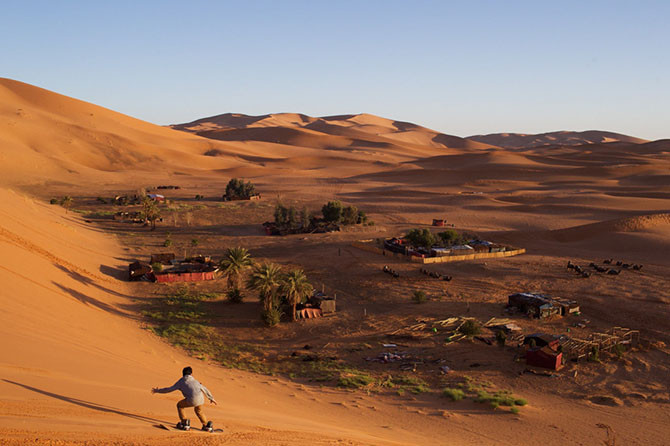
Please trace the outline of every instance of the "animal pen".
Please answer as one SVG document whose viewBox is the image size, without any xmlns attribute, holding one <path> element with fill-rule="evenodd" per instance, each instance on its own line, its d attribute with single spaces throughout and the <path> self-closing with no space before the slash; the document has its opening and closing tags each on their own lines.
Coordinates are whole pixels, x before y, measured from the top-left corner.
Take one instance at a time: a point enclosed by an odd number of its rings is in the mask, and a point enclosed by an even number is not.
<svg viewBox="0 0 670 446">
<path fill-rule="evenodd" d="M 566 357 L 575 361 L 579 361 L 583 359 L 588 359 L 588 357 L 594 350 L 600 352 L 610 352 L 618 346 L 633 346 L 639 344 L 639 331 L 621 327 L 614 327 L 604 333 L 593 333 L 586 339 L 581 339 L 571 338 L 562 343 L 562 350 Z"/>
<path fill-rule="evenodd" d="M 373 239 L 368 240 L 361 240 L 353 242 L 351 246 L 366 251 L 385 256 L 399 258 L 410 262 L 423 264 L 442 263 L 446 263 L 460 261 L 509 257 L 523 254 L 527 251 L 522 248 L 503 247 L 505 249 L 495 252 L 483 252 L 471 248 L 472 253 L 462 254 L 450 251 L 450 255 L 443 255 L 432 257 L 423 257 L 406 254 L 404 250 L 397 249 L 393 250 L 387 248 L 386 246 L 382 247 L 378 247 Z"/>
</svg>

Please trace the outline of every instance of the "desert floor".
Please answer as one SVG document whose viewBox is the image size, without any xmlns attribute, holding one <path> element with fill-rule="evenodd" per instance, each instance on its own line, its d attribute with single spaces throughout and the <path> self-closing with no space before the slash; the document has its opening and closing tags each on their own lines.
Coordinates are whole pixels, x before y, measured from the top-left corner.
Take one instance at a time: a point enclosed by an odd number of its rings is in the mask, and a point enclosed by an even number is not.
<svg viewBox="0 0 670 446">
<path fill-rule="evenodd" d="M 389 132 L 387 120 L 368 116 L 340 119 L 336 136 L 323 137 L 324 123 L 272 122 L 277 138 L 241 132 L 212 139 L 146 123 L 11 80 L 0 83 L 1 142 L 0 225 L 1 278 L 0 441 L 3 445 L 203 444 L 290 445 L 360 444 L 365 445 L 602 444 L 610 431 L 620 445 L 663 445 L 670 431 L 669 316 L 670 291 L 669 142 L 595 144 L 588 146 L 508 150 L 449 139 L 437 144 L 435 135 L 420 129 Z M 250 291 L 242 305 L 225 303 L 225 279 L 189 285 L 189 290 L 218 294 L 202 304 L 216 351 L 174 345 L 154 333 L 146 311 L 179 286 L 126 282 L 127 264 L 163 250 L 168 236 L 177 255 L 203 253 L 219 259 L 228 246 L 246 246 L 256 260 L 303 268 L 314 285 L 337 295 L 338 312 L 330 317 L 263 327 L 256 296 Z M 524 373 L 525 363 L 514 361 L 516 349 L 467 340 L 446 344 L 440 331 L 398 338 L 397 331 L 423 320 L 438 320 L 453 316 L 510 317 L 528 333 L 543 331 L 582 337 L 620 325 L 640 331 L 641 344 L 621 356 L 603 355 L 601 362 L 572 363 L 549 376 Z M 374 254 L 350 246 L 354 240 L 396 236 L 414 227 L 426 227 L 436 216 L 481 237 L 525 248 L 528 253 L 516 257 L 435 265 L 428 268 L 454 277 L 449 283 L 420 274 L 420 265 Z M 325 201 L 338 199 L 364 209 L 376 225 L 346 229 L 337 233 L 268 237 L 259 224 L 271 218 L 277 201 L 317 211 Z M 205 410 L 224 434 L 165 432 L 154 426 L 175 423 L 178 394 L 150 395 L 151 386 L 170 386 L 188 364 L 220 403 Z M 165 191 L 170 201 L 156 230 L 110 218 L 119 207 L 97 201 L 162 184 L 180 185 L 179 191 Z M 519 291 L 539 291 L 580 301 L 582 316 L 541 321 L 503 313 L 508 294 Z M 510 391 L 529 402 L 516 414 L 466 400 L 454 402 L 442 396 L 442 389 L 463 383 Z M 568 260 L 583 266 L 610 258 L 644 265 L 643 270 L 581 278 L 566 268 Z M 264 196 L 260 201 L 223 203 L 219 198 L 233 175 L 252 180 Z M 339 388 L 336 379 L 321 379 L 317 364 L 329 364 L 374 377 L 374 382 L 356 389 Z M 394 343 L 416 361 L 415 371 L 400 370 L 400 364 L 365 361 L 385 351 L 384 343 Z M 71 210 L 48 204 L 50 197 L 73 196 Z M 413 291 L 424 290 L 430 301 L 419 306 L 410 299 Z M 401 274 L 395 281 L 381 271 L 388 264 Z M 385 386 L 389 379 L 410 378 L 405 385 Z M 585 329 L 573 324 L 588 319 Z"/>
</svg>

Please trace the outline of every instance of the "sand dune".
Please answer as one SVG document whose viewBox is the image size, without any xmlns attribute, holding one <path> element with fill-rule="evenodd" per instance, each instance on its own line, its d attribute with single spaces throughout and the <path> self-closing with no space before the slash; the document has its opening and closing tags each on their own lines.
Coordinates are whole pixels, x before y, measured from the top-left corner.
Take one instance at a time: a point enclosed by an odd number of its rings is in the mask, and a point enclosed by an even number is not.
<svg viewBox="0 0 670 446">
<path fill-rule="evenodd" d="M 237 444 L 264 444 L 279 436 L 308 444 L 317 444 L 330 438 L 347 438 L 361 444 L 403 444 L 402 440 L 383 433 L 385 429 L 368 426 L 354 412 L 322 411 L 325 407 L 340 400 L 341 395 L 325 394 L 315 402 L 303 397 L 284 400 L 286 393 L 295 392 L 298 386 L 239 372 L 223 370 L 185 356 L 138 326 L 132 298 L 123 282 L 116 278 L 125 265 L 125 257 L 114 241 L 85 227 L 79 219 L 65 215 L 62 209 L 48 206 L 16 193 L 2 189 L 0 195 L 3 207 L 0 211 L 0 247 L 3 257 L 13 259 L 0 267 L 0 277 L 5 285 L 0 295 L 0 302 L 4 309 L 0 317 L 0 334 L 3 340 L 3 350 L 0 410 L 4 415 L 0 421 L 0 431 L 19 432 L 27 428 L 35 438 L 49 438 L 53 429 L 70 432 L 64 436 L 98 432 L 98 439 L 131 432 L 151 444 L 167 444 L 153 425 L 159 422 L 171 423 L 175 417 L 173 408 L 176 396 L 151 396 L 149 390 L 152 386 L 172 384 L 184 364 L 191 364 L 221 402 L 221 407 L 208 407 L 209 416 L 227 419 L 226 427 L 247 434 Z M 22 422 L 25 410 L 30 410 L 30 424 Z M 311 406 L 311 420 L 304 419 L 305 410 Z M 341 423 L 330 424 L 327 419 L 337 416 Z M 169 444 L 177 444 L 181 441 L 176 435 Z"/>
<path fill-rule="evenodd" d="M 666 415 L 668 405 L 667 302 L 670 177 L 670 140 L 646 142 L 613 134 L 569 133 L 531 140 L 540 147 L 512 150 L 436 132 L 418 125 L 365 114 L 319 117 L 285 113 L 255 116 L 226 114 L 165 128 L 16 81 L 0 79 L 0 249 L 1 254 L 0 331 L 4 353 L 0 363 L 0 443 L 12 445 L 184 444 L 184 436 L 157 431 L 155 422 L 174 422 L 176 395 L 151 396 L 149 387 L 172 384 L 182 366 L 189 362 L 222 403 L 206 410 L 226 431 L 225 437 L 189 437 L 191 444 L 300 445 L 353 444 L 377 445 L 592 444 L 604 438 L 596 423 L 613 425 L 623 444 L 664 444 L 668 433 Z M 249 323 L 242 317 L 252 304 L 239 311 L 221 301 L 221 331 L 230 337 L 259 342 L 268 355 L 278 352 L 284 359 L 307 343 L 342 345 L 333 355 L 349 356 L 383 374 L 399 372 L 390 364 L 370 364 L 363 358 L 382 347 L 387 333 L 418 320 L 468 314 L 484 319 L 500 315 L 507 292 L 538 289 L 582 301 L 584 314 L 599 331 L 620 324 L 640 329 L 643 336 L 655 343 L 618 361 L 571 366 L 557 377 L 524 375 L 524 365 L 512 360 L 513 352 L 476 342 L 448 347 L 437 334 L 427 354 L 424 345 L 402 346 L 427 359 L 415 373 L 435 383 L 430 395 L 352 392 L 310 382 L 246 373 L 192 358 L 143 329 L 142 304 L 158 296 L 153 284 L 124 282 L 126 263 L 162 247 L 168 233 L 187 247 L 195 236 L 216 256 L 229 246 L 249 246 L 258 258 L 303 268 L 312 280 L 338 292 L 338 315 L 326 320 L 284 325 L 276 332 L 259 327 L 257 313 Z M 425 227 L 438 215 L 459 228 L 529 249 L 527 255 L 504 260 L 444 265 L 439 271 L 455 276 L 454 282 L 426 281 L 414 264 L 355 250 L 349 245 L 355 239 L 394 236 L 414 227 Z M 95 197 L 157 184 L 178 184 L 183 188 L 169 197 L 190 207 L 195 194 L 206 194 L 208 207 L 178 215 L 189 224 L 166 221 L 154 232 L 131 225 L 109 234 L 109 219 L 90 220 L 46 202 L 63 191 L 76 196 L 76 206 L 88 207 Z M 316 210 L 332 198 L 364 208 L 377 225 L 330 234 L 276 238 L 263 236 L 258 224 L 268 218 L 279 200 Z M 531 402 L 519 417 L 470 402 L 451 402 L 438 394 L 455 377 L 468 376 L 519 392 Z M 641 273 L 584 279 L 565 272 L 566 259 L 587 262 L 615 256 L 647 264 Z M 216 202 L 232 175 L 254 180 L 264 200 L 236 206 Z M 521 317 L 514 320 L 535 330 L 576 331 L 571 320 L 538 324 Z M 391 261 L 403 278 L 389 284 L 380 268 Z M 432 298 L 426 305 L 411 305 L 408 295 L 423 288 Z M 436 366 L 446 360 L 453 371 L 443 377 Z"/>
<path fill-rule="evenodd" d="M 376 142 L 396 143 L 433 148 L 459 148 L 482 149 L 492 147 L 492 145 L 469 140 L 455 136 L 447 135 L 408 122 L 396 121 L 369 114 L 341 115 L 316 118 L 294 113 L 284 113 L 256 116 L 229 113 L 201 119 L 189 123 L 172 125 L 171 128 L 192 132 L 204 136 L 216 138 L 212 132 L 206 135 L 201 132 L 217 130 L 238 129 L 237 133 L 222 133 L 221 136 L 226 135 L 226 140 L 255 140 L 259 134 L 251 129 L 258 128 L 268 129 L 263 135 L 270 135 L 273 128 L 278 133 L 287 129 L 309 129 L 325 135 L 332 135 L 349 138 L 352 145 L 356 145 L 357 140 Z"/>
<path fill-rule="evenodd" d="M 670 233 L 670 214 L 664 213 L 660 214 L 645 215 L 633 217 L 623 218 L 562 229 L 550 231 L 551 236 L 557 240 L 562 241 L 576 241 L 595 237 L 606 233 L 619 232 L 623 233 L 630 232 L 646 232 L 662 231 Z"/>
<path fill-rule="evenodd" d="M 0 169 L 3 184 L 33 184 L 51 180 L 80 184 L 94 182 L 124 183 L 117 177 L 116 172 L 144 172 L 160 170 L 166 173 L 185 168 L 195 170 L 239 166 L 241 162 L 230 157 L 218 157 L 214 160 L 203 156 L 204 151 L 218 148 L 225 149 L 225 145 L 135 119 L 98 106 L 64 96 L 23 83 L 7 79 L 0 79 L 0 143 L 2 147 Z"/>
<path fill-rule="evenodd" d="M 510 149 L 528 149 L 546 146 L 575 146 L 579 145 L 601 143 L 622 142 L 639 144 L 647 142 L 646 140 L 630 136 L 612 132 L 593 130 L 579 132 L 571 131 L 561 131 L 536 134 L 502 133 L 469 136 L 467 139 L 497 146 Z"/>
</svg>

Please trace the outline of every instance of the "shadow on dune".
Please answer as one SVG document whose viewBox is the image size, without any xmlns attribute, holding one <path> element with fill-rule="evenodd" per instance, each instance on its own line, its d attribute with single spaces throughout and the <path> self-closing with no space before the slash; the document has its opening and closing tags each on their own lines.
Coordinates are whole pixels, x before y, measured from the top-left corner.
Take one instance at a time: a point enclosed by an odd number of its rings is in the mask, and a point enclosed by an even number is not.
<svg viewBox="0 0 670 446">
<path fill-rule="evenodd" d="M 81 302 L 87 305 L 94 306 L 107 312 L 115 314 L 119 316 L 128 317 L 132 316 L 120 310 L 113 306 L 92 297 L 54 281 L 51 282 L 62 291 L 68 294 L 76 299 Z"/>
<path fill-rule="evenodd" d="M 120 409 L 66 396 L 47 391 L 20 383 L 5 379 L 3 381 L 46 396 L 73 404 L 93 410 L 108 413 L 112 413 L 152 424 L 157 423 L 171 423 L 166 421 L 126 412 Z"/>
<path fill-rule="evenodd" d="M 106 265 L 100 265 L 99 269 L 101 273 L 114 278 L 118 280 L 123 281 L 127 280 L 128 276 L 128 267 L 119 266 L 115 267 Z M 127 262 L 131 263 L 132 261 Z"/>
<path fill-rule="evenodd" d="M 132 296 L 124 294 L 99 284 L 94 280 L 76 271 L 58 263 L 53 263 L 54 266 L 66 273 L 73 279 L 85 285 L 94 287 L 100 289 L 100 290 L 113 295 L 124 298 L 131 298 Z M 111 276 L 119 280 L 125 280 L 127 277 L 126 269 L 122 267 L 114 268 L 101 264 L 100 271 L 106 275 Z"/>
</svg>

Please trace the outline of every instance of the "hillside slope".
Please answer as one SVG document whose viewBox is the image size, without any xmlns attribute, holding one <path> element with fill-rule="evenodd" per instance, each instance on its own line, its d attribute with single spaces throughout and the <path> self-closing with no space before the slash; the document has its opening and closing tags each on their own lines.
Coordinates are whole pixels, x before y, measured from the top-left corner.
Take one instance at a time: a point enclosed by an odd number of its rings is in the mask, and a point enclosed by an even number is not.
<svg viewBox="0 0 670 446">
<path fill-rule="evenodd" d="M 173 423 L 176 417 L 174 406 L 180 395 L 150 395 L 150 387 L 171 385 L 178 377 L 182 367 L 191 363 L 197 377 L 207 384 L 220 403 L 218 407 L 208 406 L 206 411 L 219 425 L 234 431 L 227 444 L 270 444 L 278 438 L 299 444 L 326 444 L 336 438 L 355 440 L 356 444 L 407 444 L 407 438 L 421 439 L 410 431 L 390 433 L 381 428 L 380 415 L 365 415 L 368 421 L 376 419 L 375 426 L 368 426 L 359 411 L 334 405 L 344 397 L 343 392 L 325 392 L 317 397 L 299 385 L 252 374 L 222 369 L 188 357 L 139 327 L 136 317 L 136 301 L 129 294 L 125 283 L 117 279 L 126 265 L 125 256 L 114 240 L 88 227 L 77 217 L 8 190 L 0 189 L 0 251 L 3 257 L 12 261 L 0 264 L 0 279 L 4 285 L 0 295 L 0 335 L 3 341 L 3 354 L 0 363 L 0 442 L 4 445 L 25 444 L 27 434 L 31 443 L 48 444 L 56 431 L 61 445 L 85 437 L 88 444 L 108 444 L 122 435 L 129 435 L 145 444 L 183 444 L 183 437 L 162 433 L 153 426 L 157 423 Z"/>
<path fill-rule="evenodd" d="M 246 164 L 232 155 L 213 159 L 202 155 L 211 148 L 228 149 L 226 145 L 145 122 L 104 108 L 10 79 L 0 79 L 0 144 L 3 150 L 0 154 L 0 176 L 2 184 L 27 184 L 51 181 L 78 183 L 124 183 L 127 179 L 117 173 L 146 172 L 161 170 L 167 173 L 187 169 L 192 170 L 235 167 Z"/>
</svg>

